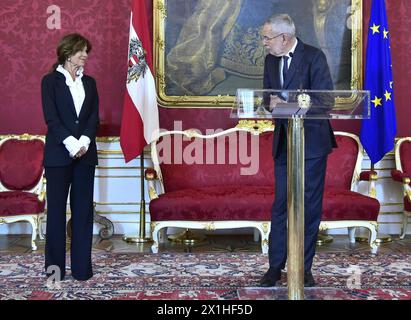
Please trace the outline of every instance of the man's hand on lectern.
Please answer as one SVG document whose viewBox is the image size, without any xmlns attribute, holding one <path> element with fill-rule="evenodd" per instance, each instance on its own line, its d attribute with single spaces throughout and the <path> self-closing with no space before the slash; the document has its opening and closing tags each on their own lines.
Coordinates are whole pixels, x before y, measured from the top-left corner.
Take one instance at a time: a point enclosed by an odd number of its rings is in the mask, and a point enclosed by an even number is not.
<svg viewBox="0 0 411 320">
<path fill-rule="evenodd" d="M 283 103 L 287 102 L 276 95 L 270 95 L 270 104 L 269 108 L 271 112 L 274 109 L 278 103 Z"/>
</svg>

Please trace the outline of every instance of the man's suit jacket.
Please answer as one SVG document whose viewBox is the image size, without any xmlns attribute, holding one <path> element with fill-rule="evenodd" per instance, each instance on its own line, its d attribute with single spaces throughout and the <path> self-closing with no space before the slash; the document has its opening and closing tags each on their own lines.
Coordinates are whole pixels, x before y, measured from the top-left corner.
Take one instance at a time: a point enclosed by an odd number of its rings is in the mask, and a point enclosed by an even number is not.
<svg viewBox="0 0 411 320">
<path fill-rule="evenodd" d="M 95 138 L 97 129 L 99 124 L 98 95 L 95 81 L 91 76 L 83 75 L 82 80 L 85 91 L 85 98 L 79 116 L 77 115 L 71 93 L 69 88 L 66 84 L 66 80 L 64 75 L 58 71 L 54 71 L 44 76 L 42 80 L 42 102 L 44 117 L 48 128 L 46 136 L 46 141 L 44 159 L 44 163 L 45 167 L 63 166 L 71 164 L 74 161 L 78 161 L 84 164 L 91 165 L 97 165 L 97 151 Z M 91 141 L 87 152 L 80 158 L 75 160 L 71 158 L 63 142 L 67 137 L 72 136 L 78 139 L 83 135 L 89 137 Z"/>
<path fill-rule="evenodd" d="M 281 58 L 270 54 L 266 56 L 264 68 L 264 89 L 274 89 L 295 90 L 299 89 L 320 90 L 333 90 L 333 85 L 329 69 L 326 58 L 323 52 L 317 48 L 305 44 L 299 39 L 295 50 L 284 82 L 284 86 L 281 88 L 279 67 Z M 331 125 L 328 120 L 304 119 L 305 137 L 305 159 L 320 157 L 330 153 L 333 147 L 337 146 Z M 286 137 L 284 135 L 287 131 L 288 119 L 276 119 L 273 141 L 273 158 L 279 157 L 280 144 L 285 142 Z"/>
</svg>

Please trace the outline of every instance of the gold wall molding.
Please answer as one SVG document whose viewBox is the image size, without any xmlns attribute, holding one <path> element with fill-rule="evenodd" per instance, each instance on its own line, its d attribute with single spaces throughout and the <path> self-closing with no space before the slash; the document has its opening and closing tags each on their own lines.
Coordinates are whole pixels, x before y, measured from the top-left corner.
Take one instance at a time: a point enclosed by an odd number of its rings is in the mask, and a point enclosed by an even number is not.
<svg viewBox="0 0 411 320">
<path fill-rule="evenodd" d="M 140 206 L 140 202 L 95 202 L 96 205 L 136 205 Z M 148 204 L 145 205 L 148 206 Z"/>
<path fill-rule="evenodd" d="M 138 170 L 142 167 L 136 167 L 138 166 L 132 167 L 126 167 L 110 166 L 96 166 L 96 169 L 105 170 L 135 170 L 139 169 Z"/>
<path fill-rule="evenodd" d="M 167 11 L 171 2 L 164 0 L 153 0 L 153 28 L 154 50 L 154 65 L 157 71 L 155 79 L 157 88 L 158 102 L 162 107 L 173 108 L 229 108 L 235 104 L 234 96 L 219 94 L 212 95 L 212 89 L 227 77 L 224 73 L 235 74 L 234 70 L 225 71 L 224 56 L 220 57 L 213 51 L 221 52 L 225 51 L 224 41 L 232 45 L 228 47 L 241 46 L 242 42 L 234 36 L 239 25 L 237 17 L 243 2 L 239 1 L 221 2 L 220 11 L 214 13 L 215 8 L 213 4 L 205 4 L 200 13 L 195 10 L 188 4 L 181 8 L 188 16 L 180 33 L 180 37 L 184 34 L 196 34 L 203 30 L 204 24 L 212 22 L 224 25 L 224 29 L 220 31 L 227 36 L 220 42 L 213 39 L 216 43 L 210 44 L 208 39 L 197 39 L 196 41 L 207 42 L 209 47 L 220 46 L 215 50 L 209 50 L 206 55 L 201 51 L 202 45 L 194 46 L 190 39 L 173 39 L 176 44 L 172 49 L 166 48 L 166 44 L 170 42 L 166 37 L 173 38 L 167 34 L 167 21 L 171 21 L 176 12 Z M 342 21 L 329 16 L 340 3 L 338 0 L 312 1 L 312 10 L 306 14 L 312 14 L 314 19 L 313 31 L 321 47 L 328 56 L 333 56 L 333 52 L 328 52 L 329 44 L 326 40 L 327 31 L 325 26 L 331 21 L 342 24 L 346 23 L 351 32 L 351 49 L 349 53 L 351 57 L 351 64 L 350 77 L 348 85 L 353 89 L 362 89 L 363 83 L 362 67 L 363 35 L 362 17 L 363 13 L 363 0 L 351 0 L 351 4 L 347 9 L 348 21 Z M 180 57 L 180 53 L 188 50 L 193 50 L 192 57 L 203 67 L 208 71 L 209 66 L 215 67 L 208 77 L 208 81 L 202 80 L 205 93 L 195 93 L 191 88 L 200 88 L 200 83 L 193 84 L 188 81 L 186 85 L 169 76 L 177 74 L 184 74 L 182 69 L 177 72 L 170 72 L 170 68 L 175 68 L 185 63 Z M 250 27 L 246 34 L 240 33 L 240 37 L 245 37 L 248 51 L 254 53 L 253 58 L 260 57 L 262 53 L 262 45 L 256 37 L 259 27 Z M 176 93 L 167 93 L 168 87 L 173 83 L 177 83 Z M 194 79 L 197 67 L 187 71 L 188 76 Z M 247 73 L 246 80 L 256 78 L 255 74 Z M 172 55 L 173 59 L 170 62 L 170 52 L 175 49 Z M 216 61 L 221 58 L 221 66 Z M 207 82 L 216 82 L 214 86 Z M 304 10 L 299 7 L 295 10 Z M 241 64 L 245 69 L 245 64 Z"/>
<path fill-rule="evenodd" d="M 106 179 L 111 179 L 109 178 L 117 179 L 122 178 L 126 179 L 135 178 L 141 178 L 141 176 L 139 175 L 128 175 L 130 176 L 122 175 L 117 175 L 119 176 L 113 175 L 95 175 L 95 178 Z"/>
<path fill-rule="evenodd" d="M 119 154 L 123 155 L 122 151 L 120 150 L 110 150 L 98 149 L 97 152 L 98 154 L 107 155 L 121 155 Z"/>
<path fill-rule="evenodd" d="M 381 212 L 380 211 L 379 216 L 383 215 L 386 216 L 399 215 L 403 215 L 403 214 L 402 210 L 401 212 Z M 396 223 L 398 222 L 393 222 Z M 400 223 L 399 221 L 398 223 Z"/>
<path fill-rule="evenodd" d="M 98 142 L 107 143 L 120 142 L 120 137 L 118 136 L 105 136 L 101 137 L 97 137 L 96 140 Z"/>
<path fill-rule="evenodd" d="M 237 123 L 236 128 L 240 129 L 244 129 L 247 130 L 256 135 L 259 135 L 267 131 L 274 131 L 274 126 L 273 121 L 269 120 L 239 120 L 238 125 Z"/>
<path fill-rule="evenodd" d="M 403 204 L 403 202 L 399 202 L 385 203 L 380 202 L 380 206 L 402 206 Z"/>
</svg>

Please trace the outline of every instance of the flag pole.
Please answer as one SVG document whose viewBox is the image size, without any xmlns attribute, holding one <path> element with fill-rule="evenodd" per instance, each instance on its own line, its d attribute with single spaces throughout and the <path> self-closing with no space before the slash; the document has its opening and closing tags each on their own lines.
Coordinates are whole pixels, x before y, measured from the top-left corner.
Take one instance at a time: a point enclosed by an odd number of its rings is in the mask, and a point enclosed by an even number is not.
<svg viewBox="0 0 411 320">
<path fill-rule="evenodd" d="M 392 238 L 389 234 L 385 234 L 377 233 L 377 237 L 375 242 L 378 244 L 387 243 L 392 242 Z M 355 237 L 356 241 L 363 243 L 365 243 L 369 241 L 368 237 L 364 236 L 357 236 L 359 237 Z M 370 170 L 372 174 L 375 170 L 374 163 L 371 162 L 371 166 Z"/>
<path fill-rule="evenodd" d="M 382 234 L 378 232 L 377 233 L 376 243 L 379 244 L 385 243 L 392 242 L 392 237 L 388 234 Z M 374 163 L 371 163 L 371 172 L 375 172 Z"/>
<path fill-rule="evenodd" d="M 150 144 L 154 140 L 154 132 L 159 129 L 158 108 L 155 83 L 152 62 L 152 46 L 148 21 L 148 13 L 145 0 L 132 0 L 131 4 L 128 61 L 127 79 L 122 118 L 120 137 L 120 143 L 124 156 L 126 162 L 136 159 L 136 155 L 140 155 L 140 168 L 141 190 L 139 217 L 139 234 L 134 236 L 123 235 L 123 241 L 138 243 L 144 243 L 152 241 L 151 239 L 146 237 L 145 226 L 146 228 L 145 209 L 145 191 L 144 184 L 145 180 L 144 159 L 144 147 Z"/>
<path fill-rule="evenodd" d="M 144 165 L 144 148 L 140 156 L 140 184 L 141 182 L 140 188 L 141 198 L 140 203 L 139 226 L 139 235 L 128 235 L 130 236 L 124 235 L 123 240 L 129 243 L 144 243 L 151 242 L 152 239 L 146 237 L 145 229 L 146 225 L 145 212 L 145 193 L 144 178 L 145 174 Z"/>
</svg>

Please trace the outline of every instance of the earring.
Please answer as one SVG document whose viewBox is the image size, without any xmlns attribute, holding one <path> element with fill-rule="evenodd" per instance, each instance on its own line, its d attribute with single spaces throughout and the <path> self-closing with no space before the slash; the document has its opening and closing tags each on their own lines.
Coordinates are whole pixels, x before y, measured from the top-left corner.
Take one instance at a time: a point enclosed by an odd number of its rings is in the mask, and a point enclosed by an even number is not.
<svg viewBox="0 0 411 320">
<path fill-rule="evenodd" d="M 69 63 L 70 61 L 71 63 L 71 58 L 70 57 L 67 59 Z"/>
</svg>

